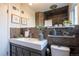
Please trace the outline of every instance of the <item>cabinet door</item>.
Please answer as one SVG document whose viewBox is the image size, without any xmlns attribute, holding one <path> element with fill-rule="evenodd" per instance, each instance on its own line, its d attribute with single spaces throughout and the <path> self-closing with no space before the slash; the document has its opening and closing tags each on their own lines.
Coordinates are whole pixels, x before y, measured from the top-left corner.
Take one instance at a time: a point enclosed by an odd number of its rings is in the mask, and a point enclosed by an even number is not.
<svg viewBox="0 0 79 59">
<path fill-rule="evenodd" d="M 29 56 L 30 55 L 28 50 L 23 49 L 23 56 Z"/>
<path fill-rule="evenodd" d="M 44 13 L 40 12 L 39 15 L 39 25 L 43 25 L 44 23 Z"/>
<path fill-rule="evenodd" d="M 53 16 L 52 19 L 52 24 L 58 24 L 58 17 L 57 16 Z"/>
<path fill-rule="evenodd" d="M 40 54 L 32 52 L 31 51 L 31 56 L 40 56 Z"/>
<path fill-rule="evenodd" d="M 36 25 L 44 25 L 44 13 L 40 12 L 38 12 L 35 14 L 36 18 Z"/>
<path fill-rule="evenodd" d="M 12 53 L 15 53 L 16 51 L 16 47 L 12 45 Z"/>
<path fill-rule="evenodd" d="M 63 24 L 63 22 L 64 18 L 62 17 L 64 17 L 62 13 L 61 15 L 58 15 L 58 24 Z"/>
<path fill-rule="evenodd" d="M 12 53 L 12 56 L 16 56 L 16 54 L 14 53 Z"/>
<path fill-rule="evenodd" d="M 17 53 L 16 51 L 17 55 L 18 56 L 23 56 L 23 53 L 22 48 L 17 47 Z"/>
</svg>

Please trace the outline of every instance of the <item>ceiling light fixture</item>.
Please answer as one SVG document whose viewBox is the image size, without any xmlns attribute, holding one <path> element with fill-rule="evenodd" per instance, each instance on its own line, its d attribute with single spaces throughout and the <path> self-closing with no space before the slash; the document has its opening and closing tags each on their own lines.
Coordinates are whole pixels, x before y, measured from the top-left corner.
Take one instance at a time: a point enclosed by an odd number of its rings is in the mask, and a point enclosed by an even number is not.
<svg viewBox="0 0 79 59">
<path fill-rule="evenodd" d="M 29 3 L 29 5 L 32 5 L 32 3 Z"/>
<path fill-rule="evenodd" d="M 51 7 L 50 5 L 50 9 L 52 9 L 52 10 L 57 8 L 57 5 L 52 5 Z"/>
</svg>

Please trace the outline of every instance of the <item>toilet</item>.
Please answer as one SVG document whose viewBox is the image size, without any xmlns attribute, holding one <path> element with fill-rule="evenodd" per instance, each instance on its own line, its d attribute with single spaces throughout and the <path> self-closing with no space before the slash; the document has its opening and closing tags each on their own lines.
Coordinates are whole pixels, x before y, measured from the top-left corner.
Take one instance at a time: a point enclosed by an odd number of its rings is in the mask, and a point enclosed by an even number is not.
<svg viewBox="0 0 79 59">
<path fill-rule="evenodd" d="M 51 52 L 52 56 L 69 56 L 70 54 L 70 48 L 69 47 L 59 46 L 55 45 L 51 45 Z"/>
</svg>

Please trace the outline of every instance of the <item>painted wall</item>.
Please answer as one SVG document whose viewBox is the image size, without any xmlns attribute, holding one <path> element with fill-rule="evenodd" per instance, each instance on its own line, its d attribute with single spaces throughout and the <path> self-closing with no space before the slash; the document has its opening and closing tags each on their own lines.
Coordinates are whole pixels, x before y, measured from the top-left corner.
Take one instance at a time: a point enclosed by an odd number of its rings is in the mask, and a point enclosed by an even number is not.
<svg viewBox="0 0 79 59">
<path fill-rule="evenodd" d="M 25 27 L 34 27 L 35 25 L 35 11 L 34 11 L 29 7 L 27 5 L 21 4 L 0 4 L 0 57 L 2 54 L 2 56 L 6 55 L 10 55 L 9 54 L 10 49 L 9 51 L 9 46 L 10 32 L 10 27 L 18 28 Z M 13 14 L 23 17 L 28 18 L 27 23 L 27 25 L 18 24 L 14 23 L 11 23 L 11 14 Z M 18 11 L 13 10 L 12 6 L 13 6 L 17 7 Z M 23 15 L 21 14 L 21 10 L 24 10 L 25 14 Z M 7 10 L 8 10 L 8 11 L 7 12 Z"/>
<path fill-rule="evenodd" d="M 9 27 L 13 27 L 20 28 L 20 24 L 12 23 L 11 22 L 11 14 L 14 14 L 20 16 L 20 4 L 9 4 Z M 18 10 L 13 10 L 13 6 L 14 6 L 19 10 L 17 11 Z"/>
<path fill-rule="evenodd" d="M 31 27 L 35 27 L 35 11 L 31 9 L 28 5 L 24 4 L 9 4 L 9 20 L 10 18 L 9 23 L 10 27 L 18 28 Z M 17 15 L 21 17 L 23 17 L 27 19 L 27 23 L 28 24 L 24 25 L 20 23 L 21 24 L 11 23 L 11 14 L 13 14 Z M 13 10 L 13 6 L 14 6 L 19 10 Z M 24 14 L 21 13 L 21 11 L 24 11 Z"/>
<path fill-rule="evenodd" d="M 25 4 L 21 4 L 21 10 L 25 11 L 24 12 L 24 14 L 21 13 L 21 16 L 25 18 L 27 18 L 27 25 L 25 26 L 26 25 L 21 25 L 21 27 L 35 27 L 35 11 L 29 7 L 29 6 Z"/>
</svg>

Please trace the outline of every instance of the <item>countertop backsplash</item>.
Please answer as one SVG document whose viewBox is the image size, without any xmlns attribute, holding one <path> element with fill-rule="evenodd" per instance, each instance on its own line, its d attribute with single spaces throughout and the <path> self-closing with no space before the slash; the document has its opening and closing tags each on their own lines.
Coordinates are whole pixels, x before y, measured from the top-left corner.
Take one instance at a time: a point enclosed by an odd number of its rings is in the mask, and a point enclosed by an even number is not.
<svg viewBox="0 0 79 59">
<path fill-rule="evenodd" d="M 29 34 L 30 32 L 29 37 L 35 38 L 38 38 L 39 36 L 39 30 L 35 28 L 15 28 L 10 28 L 10 38 L 23 37 L 25 37 L 25 31 L 27 31 L 27 29 L 31 30 L 30 31 Z M 30 35 L 31 33 L 31 37 Z M 44 34 L 45 34 L 45 33 L 44 32 Z"/>
<path fill-rule="evenodd" d="M 21 32 L 21 29 L 19 28 L 10 28 L 10 38 L 15 38 L 19 36 L 20 36 Z"/>
</svg>

